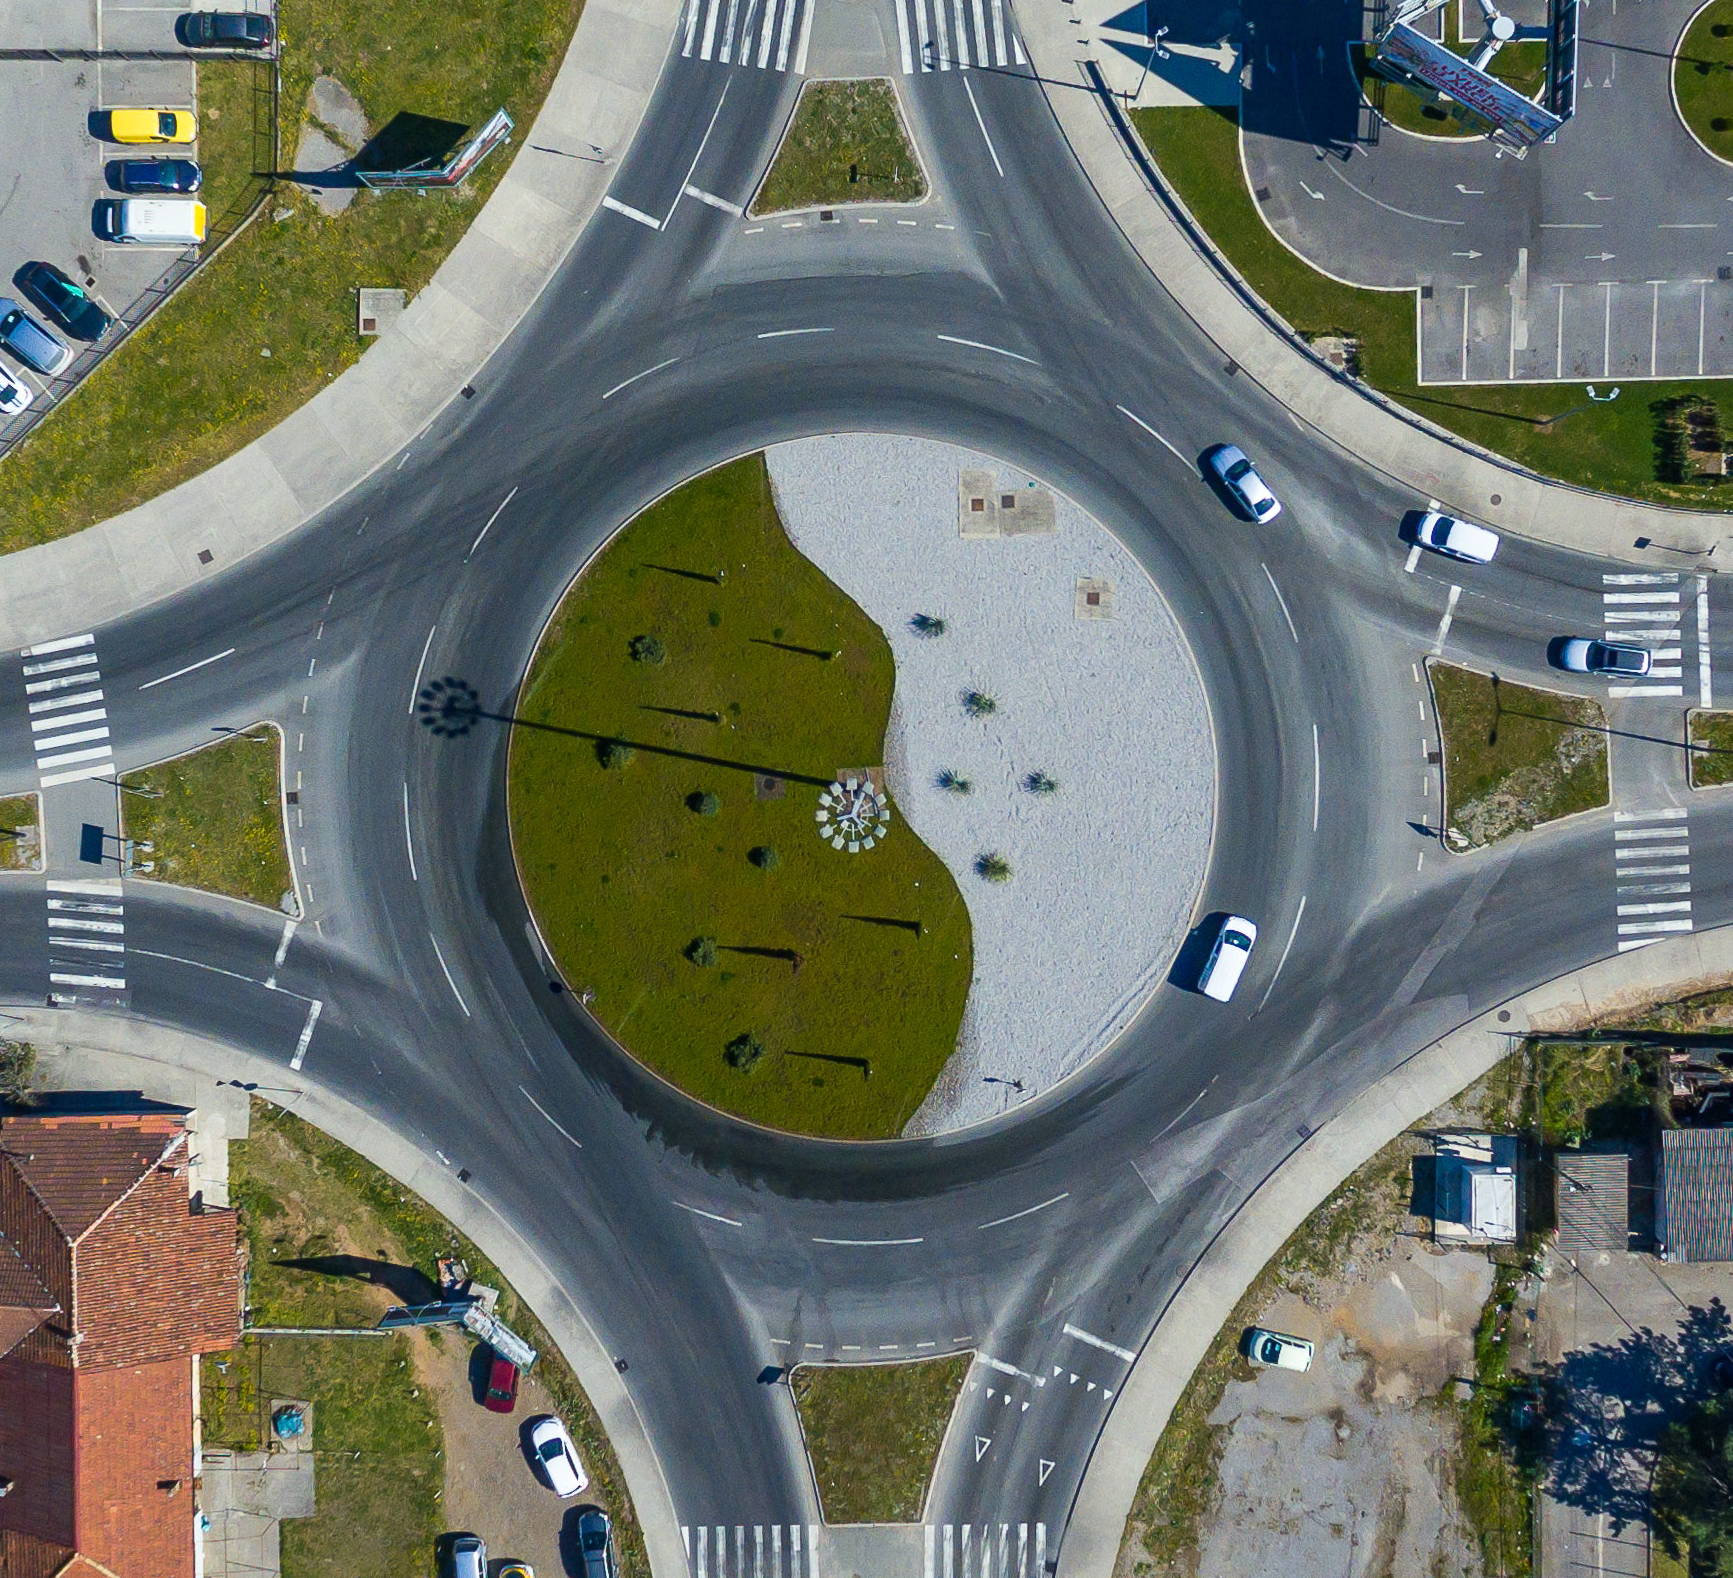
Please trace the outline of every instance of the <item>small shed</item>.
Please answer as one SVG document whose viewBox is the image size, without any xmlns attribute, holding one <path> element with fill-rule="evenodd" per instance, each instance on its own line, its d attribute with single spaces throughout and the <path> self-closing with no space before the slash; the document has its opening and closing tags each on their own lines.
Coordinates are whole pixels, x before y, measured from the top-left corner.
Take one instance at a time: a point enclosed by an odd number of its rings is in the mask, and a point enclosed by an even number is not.
<svg viewBox="0 0 1733 1578">
<path fill-rule="evenodd" d="M 1678 1262 L 1733 1262 L 1733 1127 L 1662 1130 L 1660 1160 L 1661 1182 L 1656 1236 L 1662 1258 Z"/>
<path fill-rule="evenodd" d="M 1598 1256 L 1626 1252 L 1630 1246 L 1630 1156 L 1624 1151 L 1561 1150 L 1554 1158 L 1555 1208 L 1560 1255 L 1572 1264 L 1592 1263 Z"/>
<path fill-rule="evenodd" d="M 1456 1132 L 1435 1136 L 1434 1229 L 1438 1241 L 1479 1244 L 1515 1242 L 1518 1236 L 1518 1178 L 1519 1144 L 1517 1136 Z"/>
</svg>

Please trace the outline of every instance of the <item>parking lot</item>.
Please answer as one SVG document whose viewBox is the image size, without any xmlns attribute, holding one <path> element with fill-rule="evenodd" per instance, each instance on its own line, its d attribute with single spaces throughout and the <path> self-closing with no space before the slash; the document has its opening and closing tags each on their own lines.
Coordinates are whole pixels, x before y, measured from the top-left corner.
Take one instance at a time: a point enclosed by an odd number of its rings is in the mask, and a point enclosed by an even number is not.
<svg viewBox="0 0 1733 1578">
<path fill-rule="evenodd" d="M 120 160 L 152 157 L 200 158 L 199 145 L 127 146 L 105 141 L 107 111 L 124 106 L 199 110 L 197 68 L 192 54 L 162 59 L 115 59 L 112 52 L 181 51 L 173 30 L 180 6 L 123 4 L 100 0 L 74 6 L 50 0 L 0 0 L 0 37 L 9 51 L 64 50 L 71 59 L 0 59 L 0 121 L 8 130 L 8 155 L 0 167 L 0 291 L 19 300 L 34 317 L 44 317 L 15 287 L 15 272 L 26 262 L 43 261 L 60 268 L 124 324 L 163 275 L 189 253 L 185 247 L 111 243 L 99 239 L 92 226 L 98 202 L 121 195 L 116 178 Z M 9 360 L 6 369 L 32 387 L 39 408 L 89 370 L 95 359 L 81 356 L 53 383 Z M 0 445 L 30 418 L 0 418 Z M 266 10 L 265 5 L 231 2 L 233 9 Z M 76 58 L 72 52 L 101 53 L 98 58 Z"/>
</svg>

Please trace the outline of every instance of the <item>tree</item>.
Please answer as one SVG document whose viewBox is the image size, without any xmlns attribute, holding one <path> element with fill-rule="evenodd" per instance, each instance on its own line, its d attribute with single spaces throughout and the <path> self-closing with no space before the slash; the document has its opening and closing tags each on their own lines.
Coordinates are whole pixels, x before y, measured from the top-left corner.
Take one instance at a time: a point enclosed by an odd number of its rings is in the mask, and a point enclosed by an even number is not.
<svg viewBox="0 0 1733 1578">
<path fill-rule="evenodd" d="M 653 634 L 641 634 L 633 636 L 629 643 L 630 656 L 634 662 L 650 664 L 661 664 L 665 658 L 665 649 L 661 640 Z"/>
<path fill-rule="evenodd" d="M 777 869 L 781 862 L 780 854 L 773 846 L 761 845 L 749 849 L 747 857 L 750 863 L 760 870 L 769 871 Z"/>
<path fill-rule="evenodd" d="M 717 815 L 722 805 L 719 796 L 708 790 L 694 792 L 688 795 L 685 802 L 689 810 L 698 815 L 711 816 Z"/>
<path fill-rule="evenodd" d="M 1653 1483 L 1652 1504 L 1655 1526 L 1676 1554 L 1686 1545 L 1691 1549 L 1693 1572 L 1733 1576 L 1733 1394 L 1724 1393 L 1666 1429 L 1661 1438 Z"/>
<path fill-rule="evenodd" d="M 909 621 L 911 629 L 918 635 L 929 638 L 941 636 L 947 628 L 946 621 L 941 618 L 917 612 Z"/>
<path fill-rule="evenodd" d="M 622 769 L 632 761 L 635 755 L 634 748 L 624 742 L 616 740 L 603 740 L 596 743 L 595 752 L 598 762 L 603 768 L 613 770 Z"/>
<path fill-rule="evenodd" d="M 938 773 L 935 779 L 936 786 L 944 790 L 961 795 L 966 795 L 972 793 L 972 782 L 951 769 L 944 769 Z"/>
<path fill-rule="evenodd" d="M 715 940 L 707 936 L 700 936 L 692 939 L 683 951 L 686 958 L 694 964 L 703 967 L 710 967 L 716 964 L 718 955 Z"/>
<path fill-rule="evenodd" d="M 26 1107 L 31 1103 L 37 1056 L 35 1047 L 28 1043 L 0 1041 L 0 1103 Z"/>
<path fill-rule="evenodd" d="M 996 701 L 990 696 L 976 690 L 971 690 L 964 693 L 962 700 L 963 708 L 970 717 L 987 717 L 996 711 Z"/>
<path fill-rule="evenodd" d="M 995 883 L 1003 883 L 1011 879 L 1012 869 L 1009 862 L 998 852 L 987 852 L 979 855 L 974 863 L 974 868 L 977 874 L 987 881 Z"/>
<path fill-rule="evenodd" d="M 763 1042 L 754 1032 L 743 1032 L 728 1042 L 723 1055 L 728 1066 L 740 1072 L 749 1072 L 762 1058 L 767 1050 Z"/>
</svg>

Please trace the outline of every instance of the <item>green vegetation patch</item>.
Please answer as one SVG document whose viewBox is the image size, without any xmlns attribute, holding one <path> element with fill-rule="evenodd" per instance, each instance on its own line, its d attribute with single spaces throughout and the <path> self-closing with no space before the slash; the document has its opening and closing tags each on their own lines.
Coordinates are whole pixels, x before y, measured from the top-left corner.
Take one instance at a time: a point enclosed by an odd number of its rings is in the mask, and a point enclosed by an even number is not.
<svg viewBox="0 0 1733 1578">
<path fill-rule="evenodd" d="M 791 1385 L 827 1524 L 919 1522 L 932 1470 L 972 1355 L 967 1353 L 915 1362 L 884 1365 L 799 1366 L 792 1372 Z"/>
<path fill-rule="evenodd" d="M 1693 749 L 1690 758 L 1690 774 L 1693 787 L 1704 788 L 1733 782 L 1733 713 L 1716 711 L 1693 711 L 1690 716 L 1690 739 Z"/>
<path fill-rule="evenodd" d="M 1695 394 L 1726 392 L 1726 381 L 1660 382 L 1627 387 L 1619 401 L 1587 402 L 1580 384 L 1492 385 L 1419 389 L 1416 379 L 1415 302 L 1413 291 L 1377 291 L 1343 285 L 1318 273 L 1274 237 L 1256 208 L 1243 178 L 1236 112 L 1210 108 L 1164 108 L 1133 111 L 1133 120 L 1164 176 L 1220 252 L 1274 310 L 1304 337 L 1344 334 L 1358 341 L 1360 375 L 1367 383 L 1440 426 L 1551 478 L 1634 498 L 1704 509 L 1725 508 L 1714 483 L 1660 480 L 1656 467 L 1660 430 L 1670 418 L 1670 403 Z"/>
<path fill-rule="evenodd" d="M 216 463 L 280 422 L 358 358 L 369 342 L 356 334 L 356 287 L 395 285 L 413 293 L 426 284 L 508 168 L 515 149 L 501 148 L 456 193 L 360 193 L 347 212 L 328 218 L 292 183 L 276 188 L 265 211 L 171 300 L 0 468 L 0 552 L 50 541 L 150 498 Z M 503 105 L 526 127 L 548 89 L 581 10 L 581 0 L 376 0 L 282 0 L 276 14 L 284 45 L 281 106 L 283 168 L 293 164 L 303 107 L 315 75 L 333 75 L 359 99 L 375 133 L 401 111 L 473 127 Z M 214 226 L 246 193 L 253 171 L 270 168 L 256 154 L 257 87 L 251 64 L 207 62 L 200 65 L 201 155 L 211 173 L 206 195 Z"/>
<path fill-rule="evenodd" d="M 123 778 L 122 823 L 123 836 L 153 846 L 141 859 L 155 863 L 149 877 L 278 908 L 292 907 L 292 881 L 281 802 L 279 731 L 271 725 L 259 725 L 222 741 Z"/>
<path fill-rule="evenodd" d="M 882 79 L 809 82 L 803 89 L 794 114 L 751 210 L 754 216 L 807 208 L 858 202 L 915 202 L 927 196 L 928 183 L 905 126 L 893 82 Z"/>
<path fill-rule="evenodd" d="M 1427 665 L 1443 742 L 1446 792 L 1445 824 L 1476 846 L 1485 846 L 1511 834 L 1609 802 L 1606 715 L 1596 701 L 1508 683 L 1498 677 L 1439 663 Z"/>
<path fill-rule="evenodd" d="M 395 1297 L 381 1285 L 321 1263 L 328 1255 L 385 1261 L 433 1276 L 440 1255 L 458 1255 L 480 1283 L 500 1289 L 499 1316 L 540 1351 L 535 1372 L 552 1395 L 592 1478 L 591 1494 L 612 1516 L 623 1578 L 644 1578 L 650 1571 L 641 1534 L 617 1459 L 586 1396 L 547 1333 L 488 1258 L 426 1203 L 353 1151 L 306 1122 L 255 1098 L 249 1139 L 230 1145 L 230 1191 L 248 1247 L 250 1321 L 263 1326 L 369 1326 Z M 249 1338 L 241 1351 L 205 1356 L 202 1375 L 206 1439 L 248 1450 L 265 1440 L 272 1396 L 314 1400 L 319 1495 L 315 1518 L 283 1524 L 284 1578 L 394 1578 L 427 1570 L 439 1513 L 443 1471 L 439 1422 L 431 1397 L 418 1387 L 408 1334 L 383 1338 Z M 434 1343 L 433 1362 L 458 1365 L 468 1339 L 425 1331 L 417 1337 Z"/>
<path fill-rule="evenodd" d="M 954 1049 L 973 964 L 967 911 L 951 874 L 895 814 L 884 842 L 856 855 L 833 849 L 815 830 L 819 795 L 839 773 L 881 762 L 894 674 L 883 632 L 789 542 L 776 515 L 763 456 L 751 456 L 689 483 L 644 513 L 593 560 L 551 620 L 525 685 L 508 768 L 511 824 L 519 870 L 542 933 L 569 984 L 593 993 L 589 1009 L 636 1057 L 701 1101 L 776 1128 L 832 1137 L 885 1138 L 901 1131 Z"/>
<path fill-rule="evenodd" d="M 1714 0 L 1699 13 L 1684 36 L 1673 64 L 1674 87 L 1679 109 L 1689 129 L 1705 147 L 1718 156 L 1733 162 L 1733 0 Z"/>
<path fill-rule="evenodd" d="M 42 869 L 41 831 L 39 821 L 39 798 L 34 793 L 0 798 L 0 870 L 26 871 Z"/>
</svg>

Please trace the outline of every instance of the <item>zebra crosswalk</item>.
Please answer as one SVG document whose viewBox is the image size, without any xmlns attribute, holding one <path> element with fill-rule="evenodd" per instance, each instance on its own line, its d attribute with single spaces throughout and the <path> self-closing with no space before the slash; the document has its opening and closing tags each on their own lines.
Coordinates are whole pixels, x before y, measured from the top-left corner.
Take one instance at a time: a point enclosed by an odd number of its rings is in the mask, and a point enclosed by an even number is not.
<svg viewBox="0 0 1733 1578">
<path fill-rule="evenodd" d="M 88 633 L 27 647 L 20 654 L 39 783 L 43 789 L 90 778 L 112 776 L 115 771 L 106 708 L 93 635 Z"/>
<path fill-rule="evenodd" d="M 924 1578 L 1044 1578 L 1047 1562 L 1045 1522 L 1009 1524 L 927 1525 L 924 1530 L 925 1544 Z"/>
<path fill-rule="evenodd" d="M 821 1578 L 817 1549 L 820 1529 L 810 1525 L 685 1525 L 681 1530 L 691 1578 Z M 1045 1578 L 1047 1563 L 1047 1524 L 1046 1523 L 930 1524 L 923 1527 L 923 1578 Z"/>
<path fill-rule="evenodd" d="M 1679 697 L 1683 695 L 1683 648 L 1681 575 L 1677 572 L 1604 573 L 1602 598 L 1605 639 L 1611 642 L 1627 642 L 1650 646 L 1652 666 L 1641 682 L 1611 685 L 1608 692 L 1611 697 Z"/>
<path fill-rule="evenodd" d="M 1010 0 L 894 0 L 902 74 L 906 75 L 975 67 L 1023 66 L 1028 63 L 1011 14 Z"/>
<path fill-rule="evenodd" d="M 726 65 L 784 72 L 792 65 L 795 74 L 805 74 L 815 0 L 686 0 L 682 21 L 681 56 Z"/>
<path fill-rule="evenodd" d="M 123 883 L 114 879 L 51 879 L 46 883 L 50 1002 L 62 1005 L 126 991 Z"/>
<path fill-rule="evenodd" d="M 1666 936 L 1693 931 L 1690 871 L 1690 845 L 1687 810 L 1679 806 L 1648 811 L 1621 811 L 1614 814 L 1618 949 L 1622 954 L 1662 940 Z"/>
</svg>

